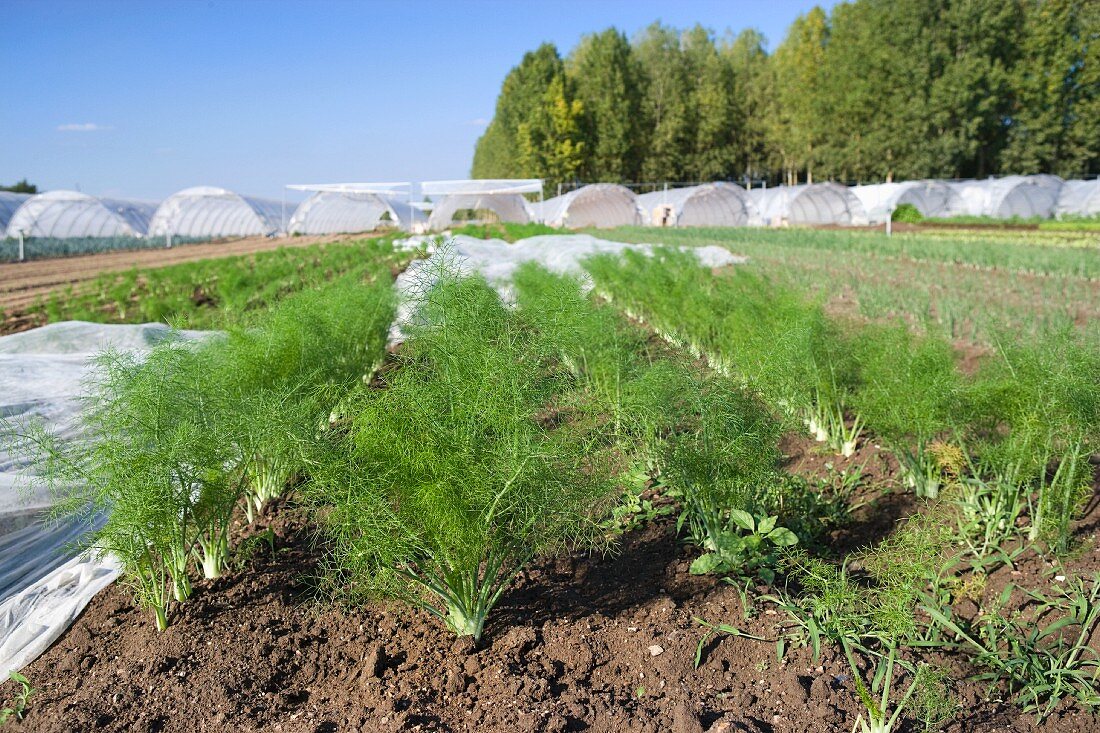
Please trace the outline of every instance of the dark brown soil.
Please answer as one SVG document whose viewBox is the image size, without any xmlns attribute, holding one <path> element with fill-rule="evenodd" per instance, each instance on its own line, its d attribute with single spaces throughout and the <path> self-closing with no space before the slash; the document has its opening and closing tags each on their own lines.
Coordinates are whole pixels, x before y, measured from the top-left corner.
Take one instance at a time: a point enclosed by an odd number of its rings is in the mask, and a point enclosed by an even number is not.
<svg viewBox="0 0 1100 733">
<path fill-rule="evenodd" d="M 279 501 L 250 527 L 237 527 L 237 541 L 274 531 L 274 554 L 260 541 L 252 558 L 220 580 L 201 583 L 167 632 L 157 633 L 146 614 L 136 611 L 125 588 L 116 584 L 97 596 L 76 623 L 49 651 L 23 671 L 36 689 L 23 722 L 8 726 L 13 731 L 408 731 L 561 731 L 683 733 L 850 731 L 860 708 L 845 660 L 829 648 L 815 662 L 807 649 L 793 649 L 779 662 L 773 644 L 727 635 L 710 638 L 698 670 L 693 661 L 703 630 L 695 619 L 728 623 L 754 634 L 769 636 L 780 616 L 758 603 L 759 616 L 746 619 L 737 587 L 687 572 L 696 551 L 677 541 L 672 520 L 665 518 L 626 535 L 613 556 L 577 555 L 539 564 L 524 574 L 494 612 L 480 646 L 456 638 L 428 614 L 397 605 L 342 608 L 317 602 L 310 579 L 322 553 L 307 512 L 290 501 Z M 957 689 L 963 705 L 949 732 L 1044 731 L 1063 733 L 1098 730 L 1095 718 L 1067 703 L 1041 726 L 980 684 L 963 681 Z M 914 504 L 906 497 L 890 493 L 857 513 L 858 527 L 841 540 L 847 549 L 886 533 Z M 1100 549 L 1090 543 L 1100 523 L 1100 511 L 1094 506 L 1079 528 L 1086 540 L 1071 569 L 1082 574 L 1100 569 Z M 785 445 L 792 467 L 811 474 L 827 460 L 807 441 L 789 440 Z M 1042 561 L 1034 558 L 1000 572 L 1015 583 L 1044 583 Z M 856 456 L 879 486 L 889 466 L 867 445 Z M 0 686 L 0 698 L 11 699 L 13 684 Z M 1004 583 L 992 579 L 985 593 L 995 593 Z"/>
</svg>

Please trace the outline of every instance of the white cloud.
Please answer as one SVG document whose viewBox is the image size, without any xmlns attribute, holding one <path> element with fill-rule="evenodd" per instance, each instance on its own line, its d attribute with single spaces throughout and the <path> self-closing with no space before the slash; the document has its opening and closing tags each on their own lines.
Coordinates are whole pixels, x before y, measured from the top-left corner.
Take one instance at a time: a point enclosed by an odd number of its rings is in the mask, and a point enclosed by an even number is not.
<svg viewBox="0 0 1100 733">
<path fill-rule="evenodd" d="M 110 130 L 114 128 L 111 126 L 100 125 L 95 123 L 69 123 L 56 126 L 58 131 L 69 132 L 88 132 Z"/>
<path fill-rule="evenodd" d="M 467 121 L 465 124 L 472 126 L 485 127 L 490 123 L 490 119 L 481 118 L 477 118 L 472 120 Z"/>
</svg>

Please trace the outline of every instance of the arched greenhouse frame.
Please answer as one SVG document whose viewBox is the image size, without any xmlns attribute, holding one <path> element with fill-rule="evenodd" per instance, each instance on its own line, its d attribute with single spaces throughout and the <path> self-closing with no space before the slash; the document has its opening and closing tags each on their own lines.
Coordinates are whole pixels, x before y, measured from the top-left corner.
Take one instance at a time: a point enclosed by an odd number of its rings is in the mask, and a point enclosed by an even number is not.
<svg viewBox="0 0 1100 733">
<path fill-rule="evenodd" d="M 194 238 L 214 238 L 244 236 L 269 236 L 284 231 L 283 218 L 286 213 L 283 202 L 240 195 L 223 188 L 201 186 L 182 190 L 165 199 L 157 209 L 149 224 L 149 236 L 174 236 Z"/>
<path fill-rule="evenodd" d="M 608 228 L 639 224 L 641 218 L 638 210 L 637 197 L 631 190 L 621 185 L 604 183 L 588 185 L 536 204 L 531 204 L 536 221 L 554 227 L 583 228 L 587 227 Z"/>
<path fill-rule="evenodd" d="M 7 228 L 9 237 L 17 237 L 62 239 L 79 238 L 140 237 L 146 236 L 151 218 L 156 208 L 156 203 L 95 197 L 78 191 L 57 190 L 34 195 L 25 200 L 12 215 Z"/>
<path fill-rule="evenodd" d="M 859 199 L 865 210 L 870 224 L 883 223 L 891 219 L 894 211 L 903 204 L 908 204 L 914 207 L 926 218 L 946 218 L 966 213 L 966 208 L 962 199 L 956 190 L 943 181 L 931 180 L 910 181 L 854 186 L 850 190 Z"/>
<path fill-rule="evenodd" d="M 859 198 L 846 187 L 835 183 L 815 183 L 759 189 L 753 189 L 749 193 L 760 214 L 764 224 L 772 226 L 795 225 L 862 225 L 868 222 L 867 214 Z"/>
<path fill-rule="evenodd" d="M 759 220 L 759 214 L 747 191 L 739 186 L 723 182 L 651 192 L 637 197 L 643 223 L 649 225 L 683 227 L 735 227 L 751 225 Z"/>
</svg>

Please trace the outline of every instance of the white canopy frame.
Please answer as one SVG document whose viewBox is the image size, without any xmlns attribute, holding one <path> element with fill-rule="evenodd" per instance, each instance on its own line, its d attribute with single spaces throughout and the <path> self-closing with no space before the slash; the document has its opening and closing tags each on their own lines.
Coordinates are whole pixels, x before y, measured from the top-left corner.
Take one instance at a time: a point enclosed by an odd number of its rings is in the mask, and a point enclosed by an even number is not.
<svg viewBox="0 0 1100 733">
<path fill-rule="evenodd" d="M 285 203 L 277 201 L 244 196 L 223 188 L 200 186 L 182 190 L 167 198 L 157 209 L 149 225 L 149 236 L 177 236 L 199 238 L 211 238 L 245 236 L 271 236 L 284 231 Z"/>
<path fill-rule="evenodd" d="M 747 191 L 739 186 L 724 181 L 690 187 L 667 189 L 639 195 L 637 201 L 644 224 L 658 226 L 693 227 L 732 227 L 749 226 L 759 221 L 759 214 Z"/>
<path fill-rule="evenodd" d="M 496 195 L 537 193 L 541 195 L 544 189 L 544 179 L 458 179 L 454 180 L 428 181 L 420 183 L 421 192 L 426 196 L 444 196 L 464 194 L 477 195 Z"/>
<path fill-rule="evenodd" d="M 376 182 L 374 183 L 341 183 L 319 184 L 289 184 L 285 188 L 293 190 L 312 192 L 355 193 L 373 194 L 390 197 L 407 196 L 411 194 L 412 182 Z"/>
<path fill-rule="evenodd" d="M 629 188 L 616 184 L 603 183 L 588 185 L 531 206 L 535 220 L 552 227 L 586 228 L 584 227 L 609 228 L 639 224 L 641 217 L 638 210 L 637 197 Z"/>
<path fill-rule="evenodd" d="M 444 230 L 455 224 L 454 217 L 457 212 L 464 210 L 484 210 L 493 212 L 502 222 L 524 224 L 531 221 L 531 212 L 525 198 L 519 194 L 485 193 L 487 194 L 452 194 L 445 197 L 437 204 L 433 206 L 427 227 L 432 230 Z"/>
<path fill-rule="evenodd" d="M 101 198 L 75 191 L 59 190 L 34 195 L 25 200 L 12 215 L 8 223 L 7 231 L 10 237 L 77 238 L 144 237 L 157 204 L 149 202 Z"/>
</svg>

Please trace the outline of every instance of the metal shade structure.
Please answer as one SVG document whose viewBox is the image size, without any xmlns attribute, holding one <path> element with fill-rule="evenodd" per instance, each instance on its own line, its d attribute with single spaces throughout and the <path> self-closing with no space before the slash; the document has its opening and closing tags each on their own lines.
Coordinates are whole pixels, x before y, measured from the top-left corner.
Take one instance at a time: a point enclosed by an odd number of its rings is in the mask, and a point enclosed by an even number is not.
<svg viewBox="0 0 1100 733">
<path fill-rule="evenodd" d="M 94 197 L 77 191 L 58 190 L 34 195 L 25 200 L 11 216 L 7 229 L 9 236 L 39 237 L 61 239 L 72 238 L 144 237 L 147 233 L 151 218 L 157 207 L 155 203 Z"/>
<path fill-rule="evenodd" d="M 750 190 L 749 194 L 757 208 L 764 223 L 772 226 L 795 225 L 862 225 L 868 223 L 868 218 L 862 203 L 847 187 L 832 183 L 815 183 Z"/>
<path fill-rule="evenodd" d="M 149 236 L 177 236 L 197 238 L 273 235 L 283 231 L 284 203 L 277 201 L 244 196 L 223 188 L 200 186 L 182 190 L 169 197 L 158 207 L 149 224 Z"/>
<path fill-rule="evenodd" d="M 759 215 L 747 191 L 739 186 L 724 181 L 696 186 L 663 190 L 639 195 L 637 202 L 644 224 L 658 226 L 693 227 L 734 227 L 750 225 L 758 221 Z"/>
<path fill-rule="evenodd" d="M 433 206 L 428 226 L 432 230 L 446 229 L 454 224 L 454 217 L 457 212 L 465 210 L 484 210 L 493 212 L 502 222 L 517 223 L 523 224 L 531 221 L 531 215 L 525 198 L 519 194 L 453 194 L 445 197 L 437 204 Z"/>
<path fill-rule="evenodd" d="M 424 196 L 443 196 L 463 194 L 490 195 L 498 195 L 536 193 L 542 193 L 544 184 L 543 179 L 458 179 L 454 180 L 426 181 L 420 184 L 421 191 Z"/>
<path fill-rule="evenodd" d="M 455 223 L 454 217 L 457 212 L 465 210 L 480 210 L 491 211 L 501 222 L 518 223 L 529 223 L 532 217 L 524 194 L 543 193 L 543 179 L 464 179 L 456 180 L 429 181 L 421 183 L 422 195 L 433 197 L 432 211 L 427 228 L 434 230 L 446 229 Z"/>
<path fill-rule="evenodd" d="M 1053 215 L 1063 183 L 1061 177 L 1045 174 L 1023 176 L 1010 176 L 994 179 L 952 182 L 948 183 L 962 199 L 966 214 L 974 216 L 984 216 L 996 218 L 1048 218 Z"/>
<path fill-rule="evenodd" d="M 1080 216 L 1087 217 L 1100 215 L 1100 178 L 1091 180 L 1073 180 L 1065 181 L 1060 191 L 1058 200 L 1054 210 L 1054 215 L 1059 218 L 1066 216 Z"/>
<path fill-rule="evenodd" d="M 311 196 L 298 205 L 287 226 L 287 233 L 315 235 L 364 232 L 376 229 L 387 217 L 397 227 L 408 230 L 426 221 L 425 213 L 410 202 L 412 186 L 409 182 L 395 183 L 306 184 L 286 186 L 290 189 L 314 192 Z"/>
<path fill-rule="evenodd" d="M 926 218 L 944 218 L 967 213 L 963 200 L 957 191 L 943 181 L 929 180 L 920 180 L 855 186 L 850 189 L 863 205 L 870 223 L 874 224 L 883 223 L 890 220 L 895 209 L 902 204 L 912 205 Z"/>
<path fill-rule="evenodd" d="M 638 209 L 636 195 L 623 185 L 603 183 L 585 186 L 556 197 L 531 205 L 532 212 L 536 221 L 554 227 L 583 228 L 587 227 L 604 228 L 639 224 L 641 219 Z"/>
</svg>

